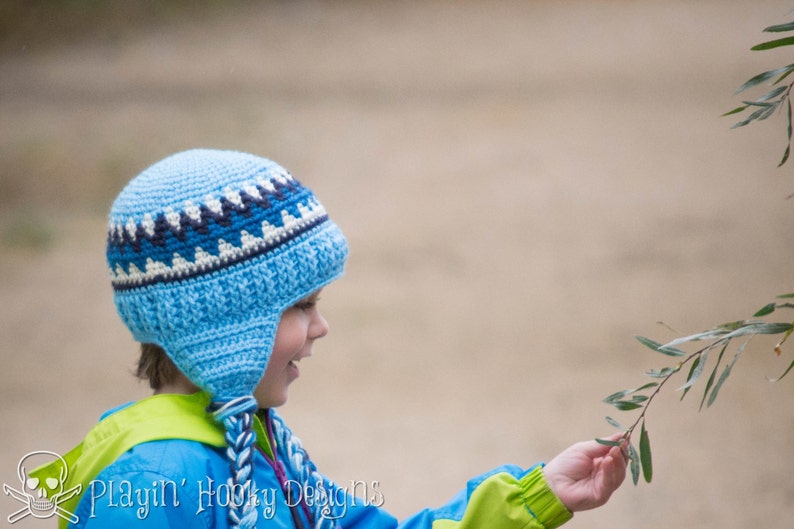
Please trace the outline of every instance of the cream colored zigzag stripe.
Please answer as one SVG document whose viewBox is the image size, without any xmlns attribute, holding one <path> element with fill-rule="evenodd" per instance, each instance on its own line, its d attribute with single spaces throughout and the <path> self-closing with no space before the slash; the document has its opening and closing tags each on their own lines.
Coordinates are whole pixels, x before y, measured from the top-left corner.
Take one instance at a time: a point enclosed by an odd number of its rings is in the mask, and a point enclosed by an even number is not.
<svg viewBox="0 0 794 529">
<path fill-rule="evenodd" d="M 212 255 L 200 247 L 195 248 L 193 261 L 189 261 L 179 254 L 174 252 L 171 266 L 149 258 L 146 263 L 145 270 L 141 270 L 132 263 L 126 271 L 120 264 L 116 264 L 115 269 L 110 269 L 111 282 L 116 286 L 126 286 L 144 283 L 159 278 L 166 280 L 189 276 L 207 270 L 215 269 L 229 262 L 239 261 L 250 255 L 254 255 L 263 249 L 289 237 L 294 232 L 300 230 L 326 214 L 324 207 L 317 203 L 311 203 L 307 206 L 297 204 L 301 217 L 297 218 L 282 210 L 283 227 L 276 227 L 264 220 L 261 225 L 262 233 L 259 237 L 244 230 L 240 232 L 241 246 L 237 247 L 222 239 L 218 240 L 218 255 Z"/>
</svg>

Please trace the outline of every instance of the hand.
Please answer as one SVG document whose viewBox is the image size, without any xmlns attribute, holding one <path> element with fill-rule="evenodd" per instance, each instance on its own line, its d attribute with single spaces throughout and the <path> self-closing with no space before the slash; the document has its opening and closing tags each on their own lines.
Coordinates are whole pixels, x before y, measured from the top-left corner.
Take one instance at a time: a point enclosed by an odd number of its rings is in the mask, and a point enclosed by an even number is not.
<svg viewBox="0 0 794 529">
<path fill-rule="evenodd" d="M 547 464 L 543 471 L 550 488 L 571 512 L 593 509 L 606 503 L 612 494 L 621 484 L 625 478 L 627 462 L 621 447 L 609 447 L 593 440 L 575 444 L 562 452 Z M 609 440 L 618 441 L 622 434 L 616 434 Z"/>
</svg>

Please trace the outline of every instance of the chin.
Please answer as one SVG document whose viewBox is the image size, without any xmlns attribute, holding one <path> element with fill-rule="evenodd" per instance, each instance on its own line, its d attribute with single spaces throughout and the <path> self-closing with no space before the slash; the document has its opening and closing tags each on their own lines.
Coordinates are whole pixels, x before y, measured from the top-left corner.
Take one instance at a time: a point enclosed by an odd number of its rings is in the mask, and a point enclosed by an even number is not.
<svg viewBox="0 0 794 529">
<path fill-rule="evenodd" d="M 284 405 L 287 401 L 287 394 L 275 396 L 274 395 L 260 396 L 256 396 L 257 403 L 260 409 L 264 409 L 275 408 Z"/>
</svg>

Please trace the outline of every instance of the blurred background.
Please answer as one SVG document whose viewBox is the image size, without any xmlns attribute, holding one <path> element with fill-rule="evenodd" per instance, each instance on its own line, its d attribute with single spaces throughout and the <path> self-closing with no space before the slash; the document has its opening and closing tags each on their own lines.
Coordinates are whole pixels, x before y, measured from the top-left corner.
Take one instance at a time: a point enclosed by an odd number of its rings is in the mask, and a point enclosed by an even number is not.
<svg viewBox="0 0 794 529">
<path fill-rule="evenodd" d="M 332 329 L 302 368 L 283 412 L 325 473 L 340 483 L 377 481 L 387 508 L 400 517 L 447 500 L 473 476 L 505 462 L 525 465 L 548 459 L 575 441 L 611 434 L 605 414 L 629 424 L 633 418 L 600 402 L 607 394 L 645 383 L 644 371 L 670 364 L 635 341 L 638 334 L 662 341 L 750 315 L 776 295 L 793 291 L 792 166 L 775 169 L 786 143 L 783 116 L 736 131 L 722 114 L 740 103 L 733 90 L 756 73 L 792 62 L 786 51 L 750 52 L 767 26 L 790 21 L 792 5 L 781 0 L 538 1 L 272 2 L 36 1 L 7 0 L 0 5 L 0 387 L 2 401 L 0 481 L 15 486 L 18 459 L 35 449 L 65 452 L 78 442 L 105 409 L 150 393 L 130 374 L 138 351 L 115 314 L 104 262 L 106 211 L 126 180 L 170 153 L 193 147 L 235 148 L 273 158 L 314 189 L 348 237 L 352 249 L 347 275 L 323 293 L 322 307 Z M 792 348 L 777 359 L 772 338 L 753 340 L 713 407 L 698 414 L 696 392 L 679 404 L 674 381 L 648 414 L 656 471 L 652 485 L 626 485 L 600 510 L 577 514 L 567 528 L 789 528 L 794 514 L 794 386 L 791 379 L 769 384 L 792 360 Z M 21 506 L 0 495 L 3 519 Z M 14 527 L 43 527 L 47 522 L 30 518 Z"/>
</svg>

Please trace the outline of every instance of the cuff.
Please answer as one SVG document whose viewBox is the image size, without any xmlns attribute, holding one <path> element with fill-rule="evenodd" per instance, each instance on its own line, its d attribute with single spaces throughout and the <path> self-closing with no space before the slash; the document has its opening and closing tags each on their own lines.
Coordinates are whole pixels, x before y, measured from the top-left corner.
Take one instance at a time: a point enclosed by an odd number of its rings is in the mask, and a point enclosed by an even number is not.
<svg viewBox="0 0 794 529">
<path fill-rule="evenodd" d="M 546 529 L 555 529 L 570 520 L 574 516 L 552 491 L 549 486 L 542 471 L 542 466 L 538 465 L 520 479 L 520 483 L 525 504 L 541 525 Z"/>
</svg>

